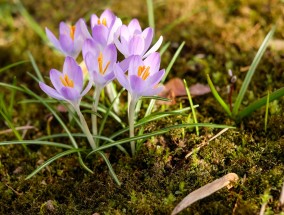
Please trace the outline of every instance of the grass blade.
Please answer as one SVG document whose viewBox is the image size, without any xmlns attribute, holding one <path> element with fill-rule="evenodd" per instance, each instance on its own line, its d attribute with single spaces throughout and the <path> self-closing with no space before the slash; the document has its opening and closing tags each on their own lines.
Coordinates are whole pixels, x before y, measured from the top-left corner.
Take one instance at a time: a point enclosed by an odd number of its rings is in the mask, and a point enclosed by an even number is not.
<svg viewBox="0 0 284 215">
<path fill-rule="evenodd" d="M 121 186 L 121 183 L 117 177 L 117 176 L 114 171 L 111 164 L 108 159 L 103 152 L 98 151 L 97 153 L 103 158 L 107 165 L 109 169 L 110 174 L 116 183 L 120 186 Z"/>
<path fill-rule="evenodd" d="M 244 97 L 244 95 L 247 90 L 249 84 L 253 75 L 254 75 L 256 68 L 258 65 L 264 53 L 265 52 L 269 42 L 273 35 L 275 30 L 275 27 L 273 27 L 267 35 L 261 45 L 250 67 L 248 72 L 247 73 L 244 81 L 239 92 L 235 102 L 234 105 L 232 113 L 234 117 L 238 115 L 238 111 L 242 101 Z"/>
<path fill-rule="evenodd" d="M 166 69 L 165 75 L 163 77 L 161 81 L 161 83 L 163 83 L 167 77 L 168 74 L 172 67 L 179 55 L 181 51 L 185 44 L 185 42 L 182 42 L 180 46 L 178 48 L 170 62 Z"/>
<path fill-rule="evenodd" d="M 107 144 L 100 146 L 96 149 L 90 152 L 87 156 L 87 157 L 94 153 L 98 152 L 96 151 L 101 151 L 108 148 L 125 143 L 132 142 L 130 141 L 135 141 L 141 139 L 147 138 L 161 134 L 163 134 L 173 129 L 176 129 L 188 127 L 189 128 L 197 126 L 201 127 L 214 128 L 236 128 L 234 127 L 225 125 L 221 125 L 208 123 L 200 123 L 196 124 L 180 124 L 166 127 L 157 131 L 145 134 L 136 136 L 135 137 L 127 138 L 116 141 L 115 141 L 112 143 Z"/>
<path fill-rule="evenodd" d="M 9 69 L 17 66 L 28 62 L 30 61 L 24 60 L 22 61 L 21 61 L 14 63 L 8 65 L 0 69 L 0 73 L 1 73 Z"/>
<path fill-rule="evenodd" d="M 23 87 L 24 91 L 28 94 L 39 100 L 45 107 L 49 109 L 49 110 L 54 116 L 55 117 L 66 132 L 67 133 L 70 140 L 72 144 L 75 149 L 78 149 L 78 146 L 74 138 L 64 122 L 61 119 L 54 109 L 47 103 L 46 103 L 44 99 L 39 96 L 27 88 L 25 87 Z M 93 173 L 93 171 L 88 168 L 84 163 L 81 156 L 80 152 L 78 152 L 78 158 L 80 163 L 88 172 Z"/>
<path fill-rule="evenodd" d="M 185 87 L 188 97 L 190 104 L 191 109 L 192 111 L 194 123 L 198 124 L 196 123 L 198 123 L 196 115 L 195 110 L 192 99 L 187 83 L 185 79 L 182 81 L 184 81 Z M 198 137 L 199 135 L 199 129 L 197 125 L 196 127 L 196 133 Z"/>
<path fill-rule="evenodd" d="M 78 153 L 86 150 L 84 149 L 73 149 L 75 148 L 59 153 L 45 162 L 41 165 L 25 178 L 25 180 L 27 180 L 34 176 L 36 174 L 51 163 L 55 161 L 60 158 L 73 153 Z"/>
<path fill-rule="evenodd" d="M 153 1 L 151 0 L 147 0 L 147 4 L 148 18 L 148 22 L 150 27 L 154 29 L 152 30 L 155 31 L 155 25 L 154 16 Z"/>
<path fill-rule="evenodd" d="M 14 0 L 18 9 L 21 14 L 25 19 L 32 29 L 40 36 L 42 40 L 46 42 L 47 40 L 47 38 L 44 31 L 41 27 L 33 18 L 28 12 L 23 5 L 20 0 Z"/>
<path fill-rule="evenodd" d="M 30 145 L 43 145 L 52 146 L 60 148 L 73 149 L 73 147 L 66 144 L 59 143 L 55 142 L 46 141 L 36 140 L 22 140 L 20 141 L 8 141 L 0 142 L 0 146 L 13 145 L 23 144 Z"/>
<path fill-rule="evenodd" d="M 141 119 L 136 123 L 135 122 L 134 128 L 141 126 L 149 122 L 162 118 L 166 116 L 168 116 L 172 115 L 170 112 L 158 112 L 160 113 L 155 113 L 151 115 L 148 115 L 148 116 Z M 113 139 L 123 133 L 128 131 L 129 129 L 129 127 L 124 128 L 116 132 L 112 135 L 109 138 Z M 185 108 L 173 111 L 171 111 L 175 113 L 173 114 L 174 116 L 176 112 L 180 114 L 185 111 L 190 110 L 189 106 L 188 108 Z"/>
<path fill-rule="evenodd" d="M 169 42 L 166 43 L 166 44 L 162 46 L 159 52 L 160 54 L 161 57 L 169 47 L 171 43 Z"/>
<path fill-rule="evenodd" d="M 221 97 L 217 91 L 213 83 L 212 82 L 210 77 L 208 73 L 207 75 L 207 81 L 209 86 L 212 93 L 215 98 L 223 108 L 230 117 L 232 116 L 232 114 L 229 107 Z"/>
<path fill-rule="evenodd" d="M 32 52 L 28 52 L 28 56 L 32 65 L 37 76 L 38 80 L 44 83 L 45 83 L 45 82 L 39 69 L 34 59 L 32 54 L 30 53 Z"/>
<path fill-rule="evenodd" d="M 143 99 L 151 99 L 158 100 L 162 101 L 171 102 L 171 99 L 165 98 L 166 97 L 154 96 L 144 96 L 140 98 Z"/>
<path fill-rule="evenodd" d="M 265 96 L 255 102 L 251 104 L 245 108 L 238 114 L 237 119 L 239 120 L 249 115 L 254 111 L 265 105 L 267 101 L 267 96 Z M 278 99 L 283 96 L 284 96 L 284 87 L 281 88 L 275 91 L 269 95 L 269 102 L 270 102 L 274 100 Z"/>
<path fill-rule="evenodd" d="M 267 131 L 267 127 L 268 117 L 269 106 L 270 92 L 268 91 L 266 103 L 266 107 L 265 116 L 264 128 L 265 132 Z"/>
</svg>

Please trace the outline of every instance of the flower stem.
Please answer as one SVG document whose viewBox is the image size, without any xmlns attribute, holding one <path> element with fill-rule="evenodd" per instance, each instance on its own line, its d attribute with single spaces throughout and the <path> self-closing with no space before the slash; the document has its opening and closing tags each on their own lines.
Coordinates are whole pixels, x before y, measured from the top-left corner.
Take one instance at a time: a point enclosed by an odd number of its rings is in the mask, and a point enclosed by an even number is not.
<svg viewBox="0 0 284 215">
<path fill-rule="evenodd" d="M 91 146 L 93 150 L 97 148 L 96 144 L 91 133 L 84 117 L 80 110 L 80 109 L 79 105 L 74 107 L 77 114 L 78 114 L 80 121 L 82 125 L 82 129 L 85 135 L 86 135 L 90 145 L 91 145 Z"/>
<path fill-rule="evenodd" d="M 129 128 L 129 135 L 130 137 L 134 137 L 135 136 L 134 131 L 135 112 L 135 108 L 137 101 L 138 100 L 131 99 L 128 109 Z M 135 141 L 131 141 L 130 143 L 131 147 L 132 156 L 136 155 L 135 154 Z"/>
<path fill-rule="evenodd" d="M 94 103 L 92 109 L 93 112 L 96 113 L 97 113 L 99 100 L 102 89 L 101 87 L 96 86 L 96 87 L 93 98 L 94 98 Z M 97 115 L 96 114 L 92 114 L 92 129 L 93 135 L 97 135 L 98 133 L 97 119 Z M 97 142 L 97 140 L 94 141 Z"/>
</svg>

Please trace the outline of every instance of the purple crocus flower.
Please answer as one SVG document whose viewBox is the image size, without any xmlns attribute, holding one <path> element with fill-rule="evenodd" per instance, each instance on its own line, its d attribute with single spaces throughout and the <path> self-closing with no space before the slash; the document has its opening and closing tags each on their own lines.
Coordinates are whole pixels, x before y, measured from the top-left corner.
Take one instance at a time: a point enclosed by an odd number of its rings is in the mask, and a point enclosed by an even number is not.
<svg viewBox="0 0 284 215">
<path fill-rule="evenodd" d="M 150 54 L 158 50 L 158 49 L 161 45 L 163 38 L 161 35 L 159 39 L 156 43 L 151 49 L 149 49 L 153 39 L 153 33 L 154 35 L 153 29 L 149 27 L 142 31 L 141 27 L 137 19 L 133 19 L 129 24 L 128 26 L 124 25 L 123 24 L 120 28 L 119 33 L 120 41 L 118 38 L 114 38 L 114 41 L 117 48 L 124 56 L 126 58 L 133 55 L 139 55 L 144 58 L 148 57 Z"/>
<path fill-rule="evenodd" d="M 110 82 L 115 78 L 115 76 L 113 68 L 117 60 L 117 52 L 116 48 L 114 44 L 107 45 L 106 47 L 102 48 L 101 48 L 99 44 L 95 41 L 91 39 L 87 39 L 84 44 L 82 52 L 83 52 L 83 57 L 89 72 L 90 78 L 92 80 L 96 87 L 102 89 Z"/>
<path fill-rule="evenodd" d="M 122 24 L 122 23 L 121 19 L 117 17 L 108 9 L 106 9 L 101 15 L 100 17 L 94 14 L 91 16 L 91 20 L 92 36 L 94 40 L 104 47 L 112 43 L 114 43 L 114 38 L 117 34 L 116 33 L 119 28 Z"/>
<path fill-rule="evenodd" d="M 46 27 L 46 32 L 47 36 L 50 41 L 54 46 L 57 49 L 61 52 L 66 56 L 72 56 L 75 60 L 81 51 L 84 42 L 86 38 L 91 38 L 90 32 L 89 34 L 85 21 L 83 19 L 79 19 L 75 25 L 71 26 L 63 22 L 60 23 L 59 30 L 59 39 L 57 39 L 51 31 L 47 28 Z"/>
<path fill-rule="evenodd" d="M 123 87 L 127 89 L 130 94 L 133 101 L 137 101 L 140 97 L 145 96 L 151 96 L 156 95 L 162 91 L 163 87 L 158 85 L 164 74 L 165 70 L 159 70 L 160 64 L 160 53 L 154 52 L 148 56 L 145 60 L 142 60 L 142 57 L 138 55 L 131 57 L 129 64 L 128 71 L 128 76 L 125 75 L 123 69 L 117 63 L 115 66 L 115 73 L 118 80 Z"/>
<path fill-rule="evenodd" d="M 39 83 L 40 88 L 48 95 L 53 98 L 60 100 L 64 100 L 70 103 L 75 107 L 79 105 L 81 98 L 89 91 L 92 86 L 91 81 L 83 91 L 83 73 L 80 66 L 76 62 L 73 58 L 68 56 L 65 60 L 62 73 L 55 69 L 50 69 L 50 79 L 54 87 L 52 88 L 42 82 Z"/>
</svg>

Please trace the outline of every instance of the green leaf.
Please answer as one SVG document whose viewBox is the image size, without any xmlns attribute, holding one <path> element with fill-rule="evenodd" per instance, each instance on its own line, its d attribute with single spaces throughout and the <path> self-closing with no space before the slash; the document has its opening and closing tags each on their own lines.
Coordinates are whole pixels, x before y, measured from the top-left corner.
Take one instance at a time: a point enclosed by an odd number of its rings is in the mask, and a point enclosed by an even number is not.
<svg viewBox="0 0 284 215">
<path fill-rule="evenodd" d="M 185 42 L 182 42 L 180 46 L 178 48 L 170 62 L 166 69 L 165 75 L 163 77 L 161 81 L 161 83 L 163 83 L 167 77 L 167 76 L 176 60 L 178 57 L 185 44 Z"/>
<path fill-rule="evenodd" d="M 223 108 L 230 117 L 232 116 L 232 114 L 229 107 L 224 101 L 219 94 L 216 89 L 210 78 L 209 74 L 207 74 L 207 81 L 212 93 L 215 98 Z"/>
<path fill-rule="evenodd" d="M 266 105 L 267 100 L 267 96 L 265 96 L 255 102 L 251 104 L 245 108 L 237 115 L 237 119 L 240 120 L 245 117 L 249 115 L 256 110 L 265 105 Z M 273 101 L 274 100 L 278 99 L 283 96 L 284 96 L 284 87 L 281 88 L 275 91 L 269 95 L 269 102 Z"/>
<path fill-rule="evenodd" d="M 26 87 L 23 87 L 24 91 L 28 94 L 39 100 L 43 105 L 49 109 L 49 110 L 54 116 L 55 117 L 66 132 L 67 133 L 70 140 L 72 144 L 75 149 L 78 149 L 78 146 L 74 138 L 64 122 L 62 120 L 56 112 L 49 104 L 45 102 L 45 100 L 36 94 Z M 78 152 L 78 157 L 79 161 L 83 168 L 85 168 L 88 172 L 92 173 L 92 169 L 91 171 L 84 163 L 81 156 L 80 152 Z"/>
<path fill-rule="evenodd" d="M 196 115 L 195 110 L 192 99 L 189 88 L 188 87 L 186 80 L 184 78 L 183 82 L 184 80 L 185 87 L 188 97 L 190 104 L 191 109 L 192 111 L 194 123 L 198 124 L 196 123 L 198 123 Z M 198 137 L 199 135 L 199 130 L 197 125 L 196 127 L 196 133 Z"/>
<path fill-rule="evenodd" d="M 103 152 L 98 151 L 97 153 L 104 159 L 109 169 L 110 174 L 116 183 L 120 186 L 121 186 L 121 183 L 118 178 L 113 169 L 111 164 L 108 159 Z"/>
<path fill-rule="evenodd" d="M 98 152 L 96 151 L 101 151 L 108 148 L 133 141 L 135 141 L 141 139 L 147 138 L 158 135 L 163 134 L 173 129 L 183 128 L 187 127 L 189 128 L 199 126 L 199 127 L 216 128 L 236 128 L 234 127 L 225 125 L 221 125 L 208 123 L 200 123 L 196 124 L 181 124 L 170 126 L 167 127 L 154 132 L 141 135 L 129 138 L 122 139 L 117 141 L 115 141 L 112 143 L 107 144 L 100 146 L 96 149 L 90 152 L 87 156 L 87 157 L 94 153 Z"/>
<path fill-rule="evenodd" d="M 21 61 L 14 63 L 8 65 L 0 69 L 0 73 L 1 73 L 9 69 L 17 66 L 28 62 L 30 61 L 24 60 L 22 61 Z"/>
<path fill-rule="evenodd" d="M 45 82 L 39 69 L 36 63 L 32 54 L 30 53 L 32 52 L 28 52 L 28 55 L 30 60 L 35 72 L 36 72 L 37 78 L 38 80 L 44 83 L 45 83 Z"/>
<path fill-rule="evenodd" d="M 275 27 L 273 27 L 267 35 L 261 45 L 250 67 L 248 72 L 247 73 L 244 81 L 239 92 L 235 102 L 234 105 L 233 110 L 232 112 L 233 116 L 237 116 L 239 108 L 244 97 L 244 95 L 247 90 L 248 86 L 251 81 L 251 79 L 255 72 L 256 68 L 258 65 L 265 52 L 269 42 L 273 35 L 275 31 Z"/>
<path fill-rule="evenodd" d="M 60 148 L 73 149 L 73 147 L 66 144 L 59 143 L 55 142 L 46 141 L 36 140 L 22 140 L 20 141 L 6 141 L 0 142 L 0 146 L 13 145 L 23 144 L 30 145 L 30 144 L 37 145 L 44 145 L 58 147 Z"/>
<path fill-rule="evenodd" d="M 152 28 L 153 28 L 154 31 L 155 28 L 155 23 L 154 16 L 153 1 L 151 0 L 146 0 L 147 2 L 148 19 L 149 26 Z"/>
<path fill-rule="evenodd" d="M 44 168 L 48 166 L 51 163 L 55 161 L 60 158 L 73 153 L 78 153 L 86 150 L 84 149 L 71 149 L 66 151 L 65 151 L 61 153 L 59 153 L 45 162 L 41 165 L 25 178 L 25 180 L 27 180 L 34 176 L 36 174 Z"/>
<path fill-rule="evenodd" d="M 98 116 L 100 118 L 102 118 L 102 116 L 98 113 L 91 110 L 83 110 L 80 112 L 84 113 L 88 113 Z"/>
<path fill-rule="evenodd" d="M 169 102 L 171 102 L 171 99 L 165 98 L 166 97 L 152 96 L 144 96 L 139 99 L 151 99 L 164 101 Z"/>
</svg>

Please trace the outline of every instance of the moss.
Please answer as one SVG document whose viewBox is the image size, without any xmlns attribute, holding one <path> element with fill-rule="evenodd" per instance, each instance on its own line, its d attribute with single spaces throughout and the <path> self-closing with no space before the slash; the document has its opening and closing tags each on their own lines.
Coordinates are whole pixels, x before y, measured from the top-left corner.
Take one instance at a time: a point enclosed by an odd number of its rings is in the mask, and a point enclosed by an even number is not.
<svg viewBox="0 0 284 215">
<path fill-rule="evenodd" d="M 45 146 L 29 146 L 30 153 L 25 152 L 23 147 L 14 145 L 0 147 L 0 214 L 169 214 L 178 203 L 190 192 L 230 172 L 236 173 L 240 178 L 238 184 L 230 190 L 225 188 L 185 209 L 181 214 L 258 214 L 265 195 L 271 195 L 266 212 L 278 214 L 282 211 L 278 201 L 283 181 L 284 159 L 283 98 L 269 104 L 268 130 L 264 133 L 264 119 L 265 109 L 261 108 L 238 124 L 235 129 L 229 130 L 216 139 L 207 141 L 220 130 L 205 128 L 200 130 L 200 136 L 195 135 L 195 129 L 175 129 L 161 136 L 150 138 L 141 144 L 141 149 L 133 159 L 114 148 L 105 151 L 122 185 L 118 187 L 109 174 L 108 168 L 102 159 L 95 156 L 85 159 L 86 164 L 95 172 L 92 176 L 81 168 L 75 155 L 65 157 L 56 161 L 29 180 L 25 180 L 26 176 L 42 163 L 63 150 Z M 213 81 L 219 88 L 223 98 L 227 98 L 226 86 L 229 84 L 227 70 L 232 69 L 237 78 L 236 91 L 238 91 L 260 43 L 273 24 L 278 21 L 275 37 L 282 40 L 284 23 L 280 18 L 282 2 L 273 0 L 268 4 L 253 0 L 247 1 L 200 1 L 170 0 L 165 3 L 155 2 L 156 36 L 163 34 L 166 41 L 172 41 L 171 46 L 163 55 L 162 66 L 166 67 L 181 41 L 187 41 L 183 51 L 169 74 L 169 78 L 177 76 L 186 79 L 189 84 L 206 83 L 205 72 L 210 73 Z M 41 72 L 46 76 L 51 68 L 61 69 L 63 57 L 48 47 L 30 27 L 13 5 L 6 4 L 7 21 L 0 28 L 6 42 L 0 45 L 0 67 L 28 58 L 25 52 L 30 50 Z M 133 17 L 140 18 L 143 27 L 147 27 L 146 5 L 144 1 L 109 1 L 95 4 L 91 1 L 80 2 L 80 6 L 66 1 L 50 2 L 27 0 L 23 4 L 40 26 L 47 27 L 56 32 L 60 21 L 65 20 L 74 22 L 81 17 L 89 18 L 89 14 L 110 6 L 126 22 Z M 243 106 L 262 96 L 266 95 L 268 90 L 272 91 L 283 86 L 283 50 L 276 49 L 271 46 L 261 61 L 244 100 Z M 16 103 L 12 115 L 15 126 L 30 124 L 37 128 L 26 133 L 25 139 L 34 139 L 46 135 L 48 124 L 52 134 L 64 132 L 58 122 L 50 116 L 50 112 L 38 104 L 20 104 Z M 199 105 L 197 112 L 199 122 L 208 122 L 233 125 L 233 121 L 229 119 L 211 95 L 194 98 L 194 103 Z M 11 83 L 15 74 L 19 85 L 24 84 L 38 94 L 43 94 L 39 89 L 37 84 L 26 72 L 33 72 L 31 64 L 24 64 L 4 72 L 2 82 Z M 167 126 L 185 122 L 188 116 L 165 117 L 164 119 L 146 125 L 145 132 L 150 132 Z M 121 127 L 112 120 L 108 120 L 103 134 L 107 136 Z M 0 134 L 0 141 L 16 139 L 12 133 Z M 16 101 L 31 98 L 23 93 L 16 92 Z M 5 95 L 4 100 L 9 102 L 11 90 L 0 88 Z M 72 132 L 80 132 L 76 125 L 68 124 Z M 164 108 L 168 110 L 180 109 L 179 104 Z M 189 106 L 188 101 L 180 97 L 183 107 Z M 86 147 L 85 140 L 77 138 L 80 146 Z M 1 130 L 7 129 L 6 122 L 0 121 Z M 60 113 L 61 117 L 68 123 L 67 113 Z M 70 145 L 68 139 L 62 138 L 57 140 Z M 126 121 L 126 105 L 121 116 Z M 126 100 L 126 94 L 123 94 L 123 105 Z M 125 144 L 125 148 L 129 151 L 129 146 Z M 207 143 L 197 150 L 202 143 Z M 186 156 L 194 150 L 193 155 Z"/>
</svg>

